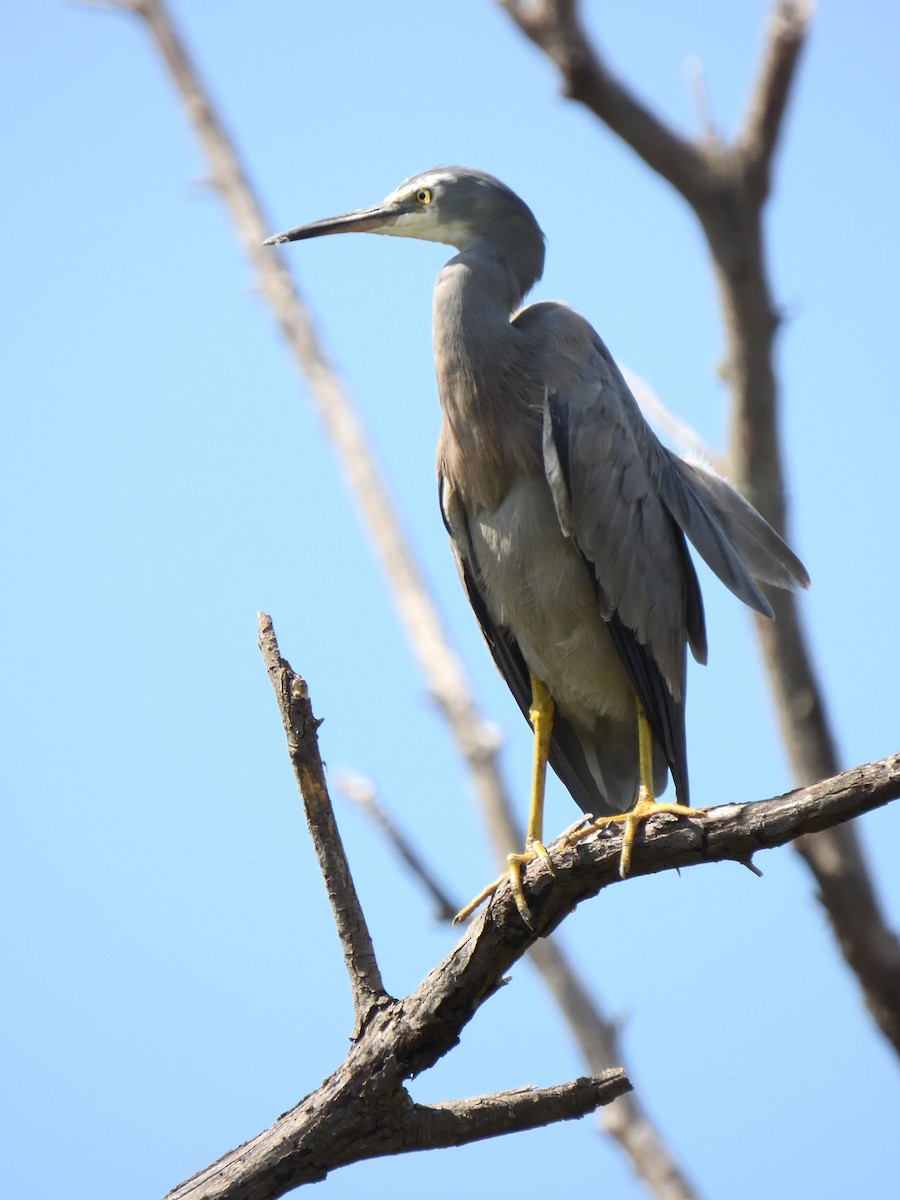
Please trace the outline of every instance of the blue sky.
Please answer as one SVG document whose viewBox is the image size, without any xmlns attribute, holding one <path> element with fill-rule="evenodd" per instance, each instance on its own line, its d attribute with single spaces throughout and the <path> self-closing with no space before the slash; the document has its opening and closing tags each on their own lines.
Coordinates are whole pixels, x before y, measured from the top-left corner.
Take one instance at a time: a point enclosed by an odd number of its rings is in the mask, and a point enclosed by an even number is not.
<svg viewBox="0 0 900 1200">
<path fill-rule="evenodd" d="M 38 1 L 8 8 L 0 50 L 4 159 L 2 523 L 4 664 L 3 1077 L 12 1099 L 3 1130 L 9 1195 L 154 1197 L 271 1122 L 339 1064 L 352 1021 L 340 955 L 288 766 L 279 720 L 256 644 L 256 610 L 272 612 L 283 653 L 309 681 L 327 763 L 366 774 L 457 895 L 470 896 L 492 872 L 465 777 L 430 702 L 327 444 L 239 251 L 163 70 L 140 25 L 126 17 Z M 503 178 L 531 204 L 548 238 L 548 267 L 535 296 L 564 299 L 589 316 L 612 350 L 717 450 L 724 436 L 720 319 L 699 233 L 685 205 L 593 120 L 560 98 L 553 72 L 491 4 L 205 3 L 172 7 L 271 216 L 272 231 L 376 200 L 412 172 L 443 161 L 478 166 Z M 764 879 L 729 865 L 628 882 L 582 907 L 561 934 L 610 1012 L 622 1015 L 631 1078 L 691 1175 L 710 1197 L 885 1195 L 895 1177 L 898 1071 L 837 957 L 805 869 L 787 849 L 760 857 Z M 898 386 L 893 357 L 900 317 L 898 9 L 883 2 L 822 6 L 799 74 L 767 216 L 774 290 L 786 318 L 778 349 L 793 539 L 814 580 L 803 606 L 846 766 L 897 751 Z M 459 588 L 435 504 L 433 457 L 439 422 L 430 349 L 430 287 L 445 255 L 441 246 L 351 237 L 293 246 L 288 255 L 330 354 L 353 392 L 430 583 L 487 712 L 505 738 L 504 766 L 526 812 L 529 734 L 491 663 Z M 689 65 L 700 61 L 716 125 L 734 130 L 757 58 L 766 3 L 587 4 L 588 21 L 617 70 L 682 130 L 697 128 Z M 711 665 L 690 675 L 689 741 L 695 803 L 755 799 L 790 787 L 746 613 L 705 574 Z M 318 1188 L 334 1200 L 373 1186 L 404 1195 L 486 1195 L 523 1170 L 534 1188 L 556 1187 L 561 1169 L 612 1197 L 643 1195 L 618 1154 L 586 1121 L 444 1154 L 395 1158 L 339 1171 Z M 585 1068 L 530 967 L 523 965 L 465 1032 L 461 1047 L 411 1088 L 423 1101 L 574 1078 Z M 336 795 L 339 819 L 389 989 L 405 994 L 454 943 L 364 821 Z M 900 924 L 897 810 L 866 817 L 861 829 L 887 909 Z M 555 782 L 548 803 L 548 835 L 575 819 L 573 803 Z"/>
</svg>

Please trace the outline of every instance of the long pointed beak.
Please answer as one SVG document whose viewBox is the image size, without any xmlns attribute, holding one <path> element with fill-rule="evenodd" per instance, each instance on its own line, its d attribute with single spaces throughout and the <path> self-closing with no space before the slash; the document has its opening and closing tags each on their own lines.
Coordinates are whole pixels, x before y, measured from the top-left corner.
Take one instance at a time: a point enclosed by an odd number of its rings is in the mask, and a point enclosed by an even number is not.
<svg viewBox="0 0 900 1200">
<path fill-rule="evenodd" d="M 291 241 L 302 240 L 339 233 L 356 232 L 389 233 L 406 210 L 399 203 L 382 203 L 375 206 L 342 214 L 305 224 L 267 238 L 262 245 L 275 245 Z"/>
</svg>

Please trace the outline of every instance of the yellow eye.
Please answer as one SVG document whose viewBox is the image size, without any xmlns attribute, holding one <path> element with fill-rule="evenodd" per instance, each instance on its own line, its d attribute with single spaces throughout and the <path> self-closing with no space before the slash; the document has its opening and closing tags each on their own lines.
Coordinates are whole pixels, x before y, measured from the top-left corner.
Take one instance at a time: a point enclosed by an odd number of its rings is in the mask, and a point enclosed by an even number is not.
<svg viewBox="0 0 900 1200">
<path fill-rule="evenodd" d="M 430 204 L 433 198 L 433 191 L 429 188 L 421 188 L 416 193 L 416 201 L 421 204 L 426 205 Z"/>
</svg>

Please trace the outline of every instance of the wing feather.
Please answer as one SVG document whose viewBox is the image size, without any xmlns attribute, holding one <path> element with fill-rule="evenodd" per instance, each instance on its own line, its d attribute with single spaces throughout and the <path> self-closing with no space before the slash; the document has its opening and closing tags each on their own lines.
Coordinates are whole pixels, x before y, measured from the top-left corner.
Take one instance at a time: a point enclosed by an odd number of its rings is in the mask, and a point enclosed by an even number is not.
<svg viewBox="0 0 900 1200">
<path fill-rule="evenodd" d="M 582 386 L 548 395 L 544 423 L 545 466 L 563 531 L 572 535 L 594 578 L 600 613 L 642 706 L 662 756 L 654 755 L 657 768 L 669 766 L 680 803 L 689 804 L 684 712 L 685 646 L 688 636 L 700 657 L 705 653 L 705 634 L 701 596 L 681 532 L 656 493 L 613 377 L 608 376 L 601 386 Z M 660 792 L 665 772 L 655 783 Z"/>
<path fill-rule="evenodd" d="M 767 521 L 726 481 L 708 469 L 682 459 L 660 447 L 663 456 L 660 486 L 664 501 L 700 554 L 726 586 L 754 609 L 771 617 L 771 608 L 754 583 L 758 580 L 783 588 L 808 587 L 809 577 L 804 565 Z"/>
</svg>

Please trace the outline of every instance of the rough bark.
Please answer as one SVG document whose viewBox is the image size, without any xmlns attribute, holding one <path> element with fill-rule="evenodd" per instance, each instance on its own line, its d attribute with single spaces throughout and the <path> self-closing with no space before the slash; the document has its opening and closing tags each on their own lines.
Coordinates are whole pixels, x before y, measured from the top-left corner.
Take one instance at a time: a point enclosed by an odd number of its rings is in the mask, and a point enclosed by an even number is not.
<svg viewBox="0 0 900 1200">
<path fill-rule="evenodd" d="M 275 1124 L 175 1188 L 167 1200 L 262 1200 L 323 1179 L 333 1169 L 370 1158 L 456 1145 L 578 1117 L 631 1089 L 623 1070 L 607 1070 L 593 1077 L 542 1089 L 523 1089 L 433 1105 L 416 1105 L 404 1085 L 452 1049 L 475 1012 L 505 981 L 506 973 L 525 952 L 552 931 L 582 901 L 623 880 L 619 877 L 620 834 L 613 832 L 570 847 L 559 841 L 549 846 L 556 870 L 552 876 L 541 862 L 529 867 L 524 879 L 533 916 L 531 929 L 523 924 L 508 886 L 504 884 L 454 949 L 404 1000 L 367 990 L 369 1004 L 354 1030 L 351 1049 L 338 1069 Z M 749 864 L 755 853 L 844 820 L 900 797 L 900 754 L 797 792 L 753 804 L 721 806 L 693 819 L 654 818 L 638 837 L 633 874 L 642 874 L 730 859 Z M 318 751 L 315 721 L 306 684 L 280 655 L 269 617 L 260 614 L 260 641 L 286 732 L 290 757 L 311 830 L 330 828 L 334 819 Z M 341 853 L 318 855 L 328 896 L 347 893 Z M 334 906 L 340 938 L 344 915 Z M 355 989 L 358 972 L 349 972 Z"/>
</svg>

